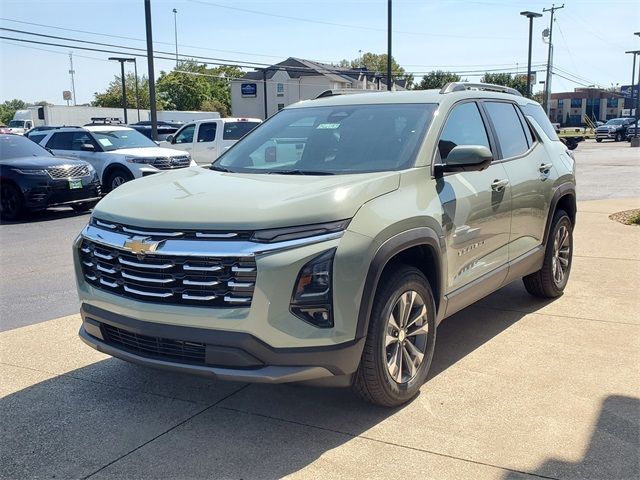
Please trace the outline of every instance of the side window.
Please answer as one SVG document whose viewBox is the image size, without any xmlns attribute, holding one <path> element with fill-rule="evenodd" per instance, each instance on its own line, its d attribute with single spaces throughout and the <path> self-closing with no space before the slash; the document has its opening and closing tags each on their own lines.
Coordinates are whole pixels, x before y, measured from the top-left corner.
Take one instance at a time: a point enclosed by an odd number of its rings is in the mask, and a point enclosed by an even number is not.
<svg viewBox="0 0 640 480">
<path fill-rule="evenodd" d="M 204 123 L 200 125 L 198 132 L 197 141 L 198 143 L 203 142 L 211 142 L 215 140 L 216 132 L 216 127 L 217 127 L 216 123 Z"/>
<path fill-rule="evenodd" d="M 519 107 L 515 107 L 518 116 L 523 126 L 524 132 L 530 149 L 534 143 L 535 143 L 536 139 L 530 125 L 529 125 Z"/>
<path fill-rule="evenodd" d="M 484 104 L 493 125 L 500 147 L 502 154 L 502 158 L 508 158 L 520 155 L 526 152 L 529 147 L 523 126 L 521 123 L 513 104 L 504 102 L 486 102 Z"/>
<path fill-rule="evenodd" d="M 81 151 L 84 144 L 92 144 L 95 148 L 95 143 L 89 133 L 85 132 L 73 132 L 73 136 L 71 149 L 77 151 Z"/>
<path fill-rule="evenodd" d="M 54 133 L 47 143 L 46 147 L 55 150 L 72 150 L 73 132 L 60 132 L 58 133 Z"/>
<path fill-rule="evenodd" d="M 446 162 L 446 158 L 454 147 L 462 145 L 478 145 L 490 147 L 486 129 L 478 108 L 475 102 L 468 102 L 455 107 L 454 108 L 447 119 L 438 143 L 438 149 L 441 160 Z"/>
<path fill-rule="evenodd" d="M 29 139 L 38 144 L 41 142 L 46 135 L 47 134 L 33 134 L 28 136 Z"/>
<path fill-rule="evenodd" d="M 195 124 L 191 124 L 186 126 L 176 135 L 174 144 L 192 143 L 195 129 Z"/>
<path fill-rule="evenodd" d="M 532 117 L 535 121 L 542 129 L 548 138 L 551 140 L 560 141 L 554 128 L 546 114 L 542 108 L 539 104 L 530 103 L 525 105 L 523 109 L 525 115 Z"/>
</svg>

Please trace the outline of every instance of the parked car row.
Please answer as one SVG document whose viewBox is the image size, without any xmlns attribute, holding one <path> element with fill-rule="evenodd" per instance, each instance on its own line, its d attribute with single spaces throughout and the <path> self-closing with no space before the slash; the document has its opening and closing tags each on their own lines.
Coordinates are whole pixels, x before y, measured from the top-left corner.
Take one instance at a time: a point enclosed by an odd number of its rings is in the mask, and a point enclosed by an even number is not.
<svg viewBox="0 0 640 480">
<path fill-rule="evenodd" d="M 627 139 L 629 135 L 628 130 L 631 125 L 635 123 L 635 118 L 626 117 L 624 118 L 617 118 L 608 120 L 604 125 L 600 126 L 596 129 L 596 142 L 601 142 L 606 139 L 610 139 L 619 142 Z"/>
</svg>

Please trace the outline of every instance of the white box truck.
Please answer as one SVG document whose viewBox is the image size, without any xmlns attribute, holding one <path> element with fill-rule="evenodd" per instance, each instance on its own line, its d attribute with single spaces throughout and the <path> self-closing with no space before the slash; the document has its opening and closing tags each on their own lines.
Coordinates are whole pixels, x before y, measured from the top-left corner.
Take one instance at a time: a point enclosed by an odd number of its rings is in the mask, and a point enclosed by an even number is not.
<svg viewBox="0 0 640 480">
<path fill-rule="evenodd" d="M 47 106 L 31 106 L 23 110 L 17 110 L 8 126 L 11 133 L 19 134 L 23 134 L 28 130 L 36 126 L 46 125 L 63 126 L 82 126 L 91 122 L 91 118 L 123 118 L 123 112 L 122 108 L 115 108 L 84 106 L 61 106 L 49 105 Z M 144 110 L 144 115 L 148 118 L 148 111 Z M 131 109 L 130 112 L 136 115 L 136 110 Z"/>
</svg>

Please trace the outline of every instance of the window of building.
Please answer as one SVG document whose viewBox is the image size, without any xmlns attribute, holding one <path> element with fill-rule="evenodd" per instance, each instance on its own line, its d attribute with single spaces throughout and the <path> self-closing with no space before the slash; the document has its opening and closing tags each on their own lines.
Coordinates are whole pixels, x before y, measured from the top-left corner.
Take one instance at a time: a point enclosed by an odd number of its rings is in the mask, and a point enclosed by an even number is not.
<svg viewBox="0 0 640 480">
<path fill-rule="evenodd" d="M 614 97 L 612 98 L 607 98 L 607 108 L 617 108 L 618 106 L 618 99 Z"/>
<path fill-rule="evenodd" d="M 526 152 L 529 147 L 525 132 L 517 113 L 513 104 L 504 102 L 486 102 L 485 105 L 499 141 L 503 159 L 517 156 Z"/>
<path fill-rule="evenodd" d="M 438 150 L 441 158 L 444 162 L 451 151 L 455 146 L 465 145 L 481 145 L 490 148 L 487 134 L 485 126 L 477 106 L 474 102 L 468 102 L 455 107 L 447 119 L 438 143 Z"/>
<path fill-rule="evenodd" d="M 284 107 L 285 106 L 284 103 L 281 103 L 277 104 L 277 107 L 278 111 L 282 110 Z"/>
<path fill-rule="evenodd" d="M 277 83 L 277 96 L 283 96 L 284 94 L 284 84 L 282 83 Z"/>
<path fill-rule="evenodd" d="M 571 108 L 581 108 L 582 106 L 582 99 L 580 98 L 572 98 L 571 101 Z"/>
<path fill-rule="evenodd" d="M 558 102 L 558 108 L 561 109 L 562 109 L 564 105 L 564 101 L 563 99 L 559 99 Z"/>
</svg>

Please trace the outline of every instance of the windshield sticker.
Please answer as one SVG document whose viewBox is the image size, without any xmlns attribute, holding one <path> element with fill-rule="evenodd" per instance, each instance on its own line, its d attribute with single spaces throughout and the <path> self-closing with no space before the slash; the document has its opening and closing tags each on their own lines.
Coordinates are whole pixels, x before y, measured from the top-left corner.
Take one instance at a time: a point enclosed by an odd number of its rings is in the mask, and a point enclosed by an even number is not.
<svg viewBox="0 0 640 480">
<path fill-rule="evenodd" d="M 339 128 L 340 124 L 338 123 L 322 123 L 317 126 L 316 129 L 335 129 Z"/>
<path fill-rule="evenodd" d="M 98 140 L 101 145 L 105 147 L 109 147 L 113 145 L 113 143 L 107 138 L 100 138 Z"/>
</svg>

